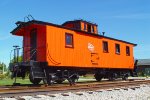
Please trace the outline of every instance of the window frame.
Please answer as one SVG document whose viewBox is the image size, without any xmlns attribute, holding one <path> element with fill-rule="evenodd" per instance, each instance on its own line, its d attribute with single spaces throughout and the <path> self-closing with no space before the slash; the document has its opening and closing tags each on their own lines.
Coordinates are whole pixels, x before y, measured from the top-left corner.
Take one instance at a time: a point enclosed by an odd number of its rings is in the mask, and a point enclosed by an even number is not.
<svg viewBox="0 0 150 100">
<path fill-rule="evenodd" d="M 103 41 L 102 44 L 104 54 L 105 53 L 109 53 L 109 48 L 108 41 Z M 105 44 L 106 42 L 106 47 L 108 48 L 105 48 Z"/>
<path fill-rule="evenodd" d="M 121 49 L 120 48 L 121 48 L 120 44 L 117 43 L 115 44 L 115 53 L 119 55 L 121 54 Z M 119 49 L 117 50 L 117 49 Z M 118 47 L 119 47 L 119 48 Z M 118 51 L 119 51 L 119 52 Z"/>
<path fill-rule="evenodd" d="M 69 33 L 65 33 L 65 47 L 69 48 L 73 48 L 74 46 L 73 34 Z M 67 36 L 71 36 L 71 44 L 67 44 Z"/>
<path fill-rule="evenodd" d="M 87 25 L 88 24 L 84 23 L 84 30 L 87 30 Z"/>
<path fill-rule="evenodd" d="M 92 25 L 92 33 L 95 33 L 95 27 L 96 26 Z"/>
<path fill-rule="evenodd" d="M 91 24 L 87 24 L 87 32 L 92 33 L 92 25 Z"/>
<path fill-rule="evenodd" d="M 126 56 L 130 56 L 130 47 L 128 46 L 126 46 Z"/>
</svg>

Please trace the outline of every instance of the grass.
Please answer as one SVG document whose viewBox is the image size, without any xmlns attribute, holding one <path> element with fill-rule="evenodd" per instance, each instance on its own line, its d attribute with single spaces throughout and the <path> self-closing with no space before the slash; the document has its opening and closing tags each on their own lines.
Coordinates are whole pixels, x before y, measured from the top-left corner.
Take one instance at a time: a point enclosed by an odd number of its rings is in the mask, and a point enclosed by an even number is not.
<svg viewBox="0 0 150 100">
<path fill-rule="evenodd" d="M 85 82 L 92 81 L 96 81 L 92 75 L 87 75 L 85 76 L 80 76 L 80 77 L 78 81 L 79 82 Z M 14 81 L 14 78 L 13 80 L 9 78 L 4 78 L 6 79 L 0 79 L 0 86 L 9 85 L 13 85 Z M 16 84 L 17 83 L 19 83 L 23 85 L 24 84 L 32 84 L 28 78 L 24 79 L 24 80 L 20 78 L 17 78 Z M 68 83 L 69 84 L 67 80 L 66 80 L 62 83 Z M 42 80 L 40 84 L 43 84 L 43 82 Z M 145 78 L 143 77 L 137 77 L 140 78 Z M 133 78 L 131 77 L 130 77 L 128 78 Z"/>
<path fill-rule="evenodd" d="M 14 81 L 14 78 L 13 80 L 9 78 L 4 78 L 6 79 L 1 79 L 0 82 L 0 86 L 7 85 L 13 85 Z M 18 77 L 16 83 L 27 84 L 31 84 L 30 80 L 29 79 L 25 79 L 23 80 L 19 78 Z"/>
<path fill-rule="evenodd" d="M 9 85 L 13 85 L 15 79 L 5 78 L 3 79 L 1 79 L 0 82 L 0 86 Z M 25 79 L 17 78 L 16 83 L 25 84 L 32 84 L 28 78 Z M 94 79 L 94 77 L 88 77 L 90 76 L 82 77 L 82 75 L 78 81 L 79 82 L 85 82 L 83 81 L 87 82 L 85 81 L 91 81 L 88 79 Z M 65 82 L 64 80 L 64 83 L 68 83 L 67 79 Z M 43 84 L 43 81 L 41 81 L 41 84 Z"/>
</svg>

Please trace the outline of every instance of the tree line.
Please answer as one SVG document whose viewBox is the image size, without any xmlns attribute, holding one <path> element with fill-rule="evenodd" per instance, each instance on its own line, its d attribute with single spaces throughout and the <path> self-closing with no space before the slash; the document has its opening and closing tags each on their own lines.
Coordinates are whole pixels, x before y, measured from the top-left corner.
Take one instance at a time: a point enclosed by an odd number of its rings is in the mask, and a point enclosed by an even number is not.
<svg viewBox="0 0 150 100">
<path fill-rule="evenodd" d="M 0 63 L 0 73 L 3 73 L 4 70 L 4 72 L 7 71 L 7 68 L 5 63 L 1 62 Z"/>
</svg>

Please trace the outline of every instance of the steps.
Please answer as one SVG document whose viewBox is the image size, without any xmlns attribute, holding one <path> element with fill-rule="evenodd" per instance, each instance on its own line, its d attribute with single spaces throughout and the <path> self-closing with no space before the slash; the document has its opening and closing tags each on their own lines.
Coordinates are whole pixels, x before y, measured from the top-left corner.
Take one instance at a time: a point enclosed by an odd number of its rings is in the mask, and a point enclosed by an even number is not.
<svg viewBox="0 0 150 100">
<path fill-rule="evenodd" d="M 32 75 L 32 76 L 35 80 L 35 78 L 45 79 L 46 77 L 46 73 L 44 69 L 42 68 L 41 64 L 40 64 L 37 62 L 34 62 L 30 63 L 31 67 L 30 71 Z"/>
<path fill-rule="evenodd" d="M 33 78 L 43 78 L 41 79 L 46 78 L 45 74 L 43 69 L 37 66 L 35 67 L 31 67 L 31 71 L 33 76 Z"/>
</svg>

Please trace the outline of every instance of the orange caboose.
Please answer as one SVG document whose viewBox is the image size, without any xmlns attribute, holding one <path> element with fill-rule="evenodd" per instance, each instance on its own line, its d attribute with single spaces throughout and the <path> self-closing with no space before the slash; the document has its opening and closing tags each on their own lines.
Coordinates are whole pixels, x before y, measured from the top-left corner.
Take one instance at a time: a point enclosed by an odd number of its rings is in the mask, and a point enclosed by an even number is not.
<svg viewBox="0 0 150 100">
<path fill-rule="evenodd" d="M 14 63 L 19 66 L 20 72 L 17 73 L 17 75 L 23 76 L 27 69 L 31 72 L 30 79 L 32 83 L 37 84 L 42 80 L 40 79 L 45 79 L 47 83 L 51 84 L 52 82 L 56 82 L 61 83 L 67 78 L 71 84 L 75 82 L 75 80 L 79 78 L 79 75 L 84 75 L 88 73 L 94 73 L 97 81 L 99 81 L 103 78 L 108 78 L 111 80 L 116 78 L 121 77 L 125 79 L 130 75 L 132 75 L 135 70 L 134 65 L 133 48 L 136 44 L 117 39 L 111 38 L 98 33 L 97 24 L 81 20 L 68 21 L 61 25 L 58 25 L 50 23 L 34 20 L 26 22 L 20 22 L 20 21 L 15 24 L 19 25 L 11 32 L 14 35 L 23 36 L 23 62 L 19 63 L 20 64 Z"/>
</svg>

